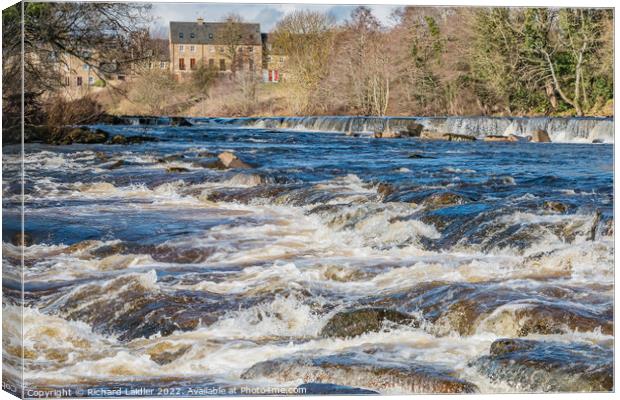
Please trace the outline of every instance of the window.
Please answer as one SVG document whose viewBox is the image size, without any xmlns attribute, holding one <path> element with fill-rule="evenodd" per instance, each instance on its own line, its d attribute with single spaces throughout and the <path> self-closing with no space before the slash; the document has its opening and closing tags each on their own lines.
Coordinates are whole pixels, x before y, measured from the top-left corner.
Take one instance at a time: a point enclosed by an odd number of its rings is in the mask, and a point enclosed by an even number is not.
<svg viewBox="0 0 620 400">
<path fill-rule="evenodd" d="M 117 78 L 119 81 L 123 81 L 125 80 L 125 76 L 123 75 L 118 75 Z"/>
<path fill-rule="evenodd" d="M 183 32 L 179 32 L 179 38 L 182 39 L 184 38 L 184 36 Z"/>
<path fill-rule="evenodd" d="M 184 58 L 180 58 L 179 61 L 179 70 L 185 70 L 185 67 Z"/>
<path fill-rule="evenodd" d="M 219 48 L 220 52 L 220 53 L 224 53 L 225 49 L 222 47 Z"/>
<path fill-rule="evenodd" d="M 252 34 L 249 35 L 250 40 L 253 40 L 254 39 L 254 35 Z"/>
<path fill-rule="evenodd" d="M 179 45 L 179 52 L 184 52 L 184 45 Z"/>
<path fill-rule="evenodd" d="M 209 33 L 208 37 L 210 38 L 208 39 L 213 39 L 213 33 Z"/>
<path fill-rule="evenodd" d="M 195 70 L 196 68 L 196 62 L 195 58 L 191 58 L 190 61 L 190 69 Z"/>
<path fill-rule="evenodd" d="M 267 61 L 270 62 L 272 61 L 272 56 L 267 56 Z"/>
<path fill-rule="evenodd" d="M 213 59 L 209 59 L 209 67 L 210 69 L 214 69 L 215 67 L 215 60 Z"/>
<path fill-rule="evenodd" d="M 215 53 L 215 48 L 214 46 L 210 46 L 209 48 L 209 52 L 211 53 Z"/>
<path fill-rule="evenodd" d="M 88 85 L 93 85 L 95 82 L 95 80 L 93 76 L 89 76 L 88 79 Z"/>
<path fill-rule="evenodd" d="M 226 61 L 224 59 L 220 59 L 220 71 L 226 71 Z"/>
<path fill-rule="evenodd" d="M 78 86 L 82 86 L 82 77 L 79 77 L 79 75 L 76 79 L 76 85 Z"/>
<path fill-rule="evenodd" d="M 69 86 L 70 84 L 70 77 L 66 76 L 68 77 L 65 77 L 65 81 L 64 82 L 65 86 Z"/>
<path fill-rule="evenodd" d="M 247 50 L 249 51 L 247 52 L 253 52 L 253 47 L 252 46 L 248 46 Z"/>
<path fill-rule="evenodd" d="M 280 62 L 284 62 L 284 57 L 282 57 L 284 56 L 280 57 Z"/>
<path fill-rule="evenodd" d="M 195 34 L 193 32 L 191 33 L 190 34 L 190 38 L 195 38 Z"/>
<path fill-rule="evenodd" d="M 85 63 L 82 67 L 84 71 L 88 71 L 89 69 L 89 65 Z"/>
<path fill-rule="evenodd" d="M 196 50 L 194 45 L 191 45 L 190 48 L 190 52 L 194 53 L 195 51 Z"/>
<path fill-rule="evenodd" d="M 165 63 L 164 61 L 160 61 L 160 69 L 165 69 Z"/>
</svg>

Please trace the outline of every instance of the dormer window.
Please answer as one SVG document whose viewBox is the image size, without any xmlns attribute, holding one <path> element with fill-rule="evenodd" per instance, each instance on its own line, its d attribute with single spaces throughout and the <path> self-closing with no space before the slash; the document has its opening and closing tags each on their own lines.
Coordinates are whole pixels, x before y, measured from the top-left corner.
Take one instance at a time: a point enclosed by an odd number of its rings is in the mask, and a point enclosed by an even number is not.
<svg viewBox="0 0 620 400">
<path fill-rule="evenodd" d="M 195 34 L 193 32 L 191 33 L 190 34 L 190 38 L 193 38 L 191 39 L 195 38 Z"/>
<path fill-rule="evenodd" d="M 179 32 L 179 38 L 182 39 L 184 38 L 184 33 L 183 32 Z"/>
<path fill-rule="evenodd" d="M 209 33 L 209 39 L 213 39 L 213 33 Z"/>
</svg>

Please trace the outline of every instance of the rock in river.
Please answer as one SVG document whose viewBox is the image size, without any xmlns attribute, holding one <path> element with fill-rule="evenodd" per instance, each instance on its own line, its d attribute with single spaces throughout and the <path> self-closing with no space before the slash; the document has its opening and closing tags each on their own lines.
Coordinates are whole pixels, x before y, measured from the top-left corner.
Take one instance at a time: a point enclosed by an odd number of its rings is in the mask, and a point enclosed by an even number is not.
<svg viewBox="0 0 620 400">
<path fill-rule="evenodd" d="M 378 308 L 363 308 L 354 310 L 338 312 L 331 318 L 323 328 L 321 332 L 321 336 L 326 337 L 354 337 L 369 332 L 376 332 L 382 329 L 385 321 L 397 324 L 413 325 L 418 323 L 410 315 L 394 310 Z"/>
<path fill-rule="evenodd" d="M 518 391 L 555 392 L 586 392 L 613 391 L 613 350 L 596 345 L 581 343 L 565 343 L 516 339 L 498 339 L 490 346 L 490 355 L 481 357 L 469 364 L 486 376 L 493 382 L 506 384 Z"/>
<path fill-rule="evenodd" d="M 232 168 L 249 169 L 253 167 L 246 163 L 237 157 L 234 153 L 228 152 L 223 152 L 218 155 L 218 159 L 221 164 L 226 168 Z"/>
<path fill-rule="evenodd" d="M 532 142 L 545 143 L 551 142 L 551 140 L 547 131 L 540 129 L 536 130 L 532 133 Z"/>
<path fill-rule="evenodd" d="M 474 393 L 479 389 L 473 384 L 453 376 L 453 372 L 429 364 L 417 363 L 385 362 L 376 360 L 369 356 L 352 353 L 343 353 L 313 358 L 303 357 L 289 357 L 270 360 L 258 363 L 252 366 L 240 376 L 244 379 L 272 379 L 282 382 L 296 381 L 328 383 L 372 389 L 380 391 L 389 389 L 409 393 Z"/>
</svg>

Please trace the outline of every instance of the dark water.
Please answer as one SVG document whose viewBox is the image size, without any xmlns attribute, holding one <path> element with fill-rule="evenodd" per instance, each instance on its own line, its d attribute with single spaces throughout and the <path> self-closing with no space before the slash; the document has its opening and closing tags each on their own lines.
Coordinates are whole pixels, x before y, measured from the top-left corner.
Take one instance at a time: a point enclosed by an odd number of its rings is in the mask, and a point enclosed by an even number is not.
<svg viewBox="0 0 620 400">
<path fill-rule="evenodd" d="M 215 395 L 193 389 L 290 388 L 314 381 L 332 385 L 305 386 L 316 392 L 346 392 L 351 386 L 385 393 L 465 391 L 609 391 L 613 336 L 613 145 L 459 142 L 435 142 L 412 139 L 381 140 L 330 133 L 271 130 L 201 125 L 187 128 L 160 126 L 104 126 L 110 133 L 157 136 L 160 141 L 133 145 L 25 145 L 25 230 L 33 240 L 25 249 L 25 377 L 28 388 L 71 388 L 77 396 L 103 394 L 92 389 L 149 388 L 147 395 Z M 9 242 L 20 229 L 19 204 L 20 185 L 11 181 L 20 169 L 19 148 L 3 148 L 4 318 L 20 319 L 15 300 L 19 286 L 19 249 Z M 322 329 L 341 312 L 362 308 L 393 310 L 408 317 L 407 322 L 382 321 L 377 329 L 352 337 L 346 325 L 341 337 L 326 337 Z M 210 168 L 221 151 L 232 151 L 255 168 L 227 170 Z M 19 348 L 5 341 L 5 379 L 15 379 Z M 494 354 L 492 344 L 502 338 L 519 338 L 508 353 Z M 5 324 L 5 338 L 18 335 Z M 525 370 L 511 367 L 532 359 Z M 583 368 L 596 364 L 596 373 Z"/>
</svg>

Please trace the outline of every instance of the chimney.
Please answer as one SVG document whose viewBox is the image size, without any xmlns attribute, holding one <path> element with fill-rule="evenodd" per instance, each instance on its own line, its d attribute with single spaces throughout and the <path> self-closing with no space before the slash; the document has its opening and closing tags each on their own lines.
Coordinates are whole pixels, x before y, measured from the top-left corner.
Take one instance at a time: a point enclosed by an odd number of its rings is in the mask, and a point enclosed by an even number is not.
<svg viewBox="0 0 620 400">
<path fill-rule="evenodd" d="M 200 18 L 197 18 L 197 24 L 199 25 L 203 25 L 204 23 L 204 19 L 202 17 L 198 17 Z"/>
</svg>

